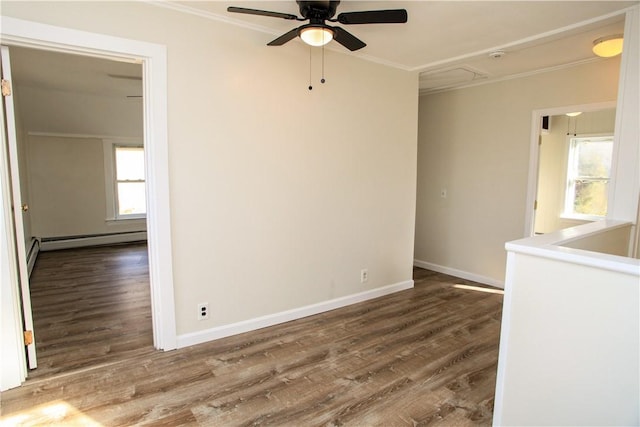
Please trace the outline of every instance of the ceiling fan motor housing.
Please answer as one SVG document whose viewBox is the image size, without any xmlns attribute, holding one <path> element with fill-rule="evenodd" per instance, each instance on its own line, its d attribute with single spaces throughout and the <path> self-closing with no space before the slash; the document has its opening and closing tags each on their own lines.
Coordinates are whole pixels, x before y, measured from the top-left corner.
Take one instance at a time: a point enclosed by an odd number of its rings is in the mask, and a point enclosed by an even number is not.
<svg viewBox="0 0 640 427">
<path fill-rule="evenodd" d="M 310 19 L 313 24 L 314 18 L 321 21 L 332 18 L 335 14 L 340 1 L 308 1 L 296 0 L 299 6 L 300 14 L 305 18 Z"/>
<path fill-rule="evenodd" d="M 337 18 L 333 18 L 340 3 L 338 0 L 328 1 L 310 1 L 296 0 L 302 17 L 287 13 L 260 10 L 236 7 L 231 6 L 227 8 L 228 12 L 248 14 L 299 21 L 309 21 L 309 23 L 293 29 L 268 43 L 267 46 L 280 46 L 299 36 L 306 43 L 312 46 L 322 46 L 329 42 L 334 40 L 352 52 L 367 46 L 364 42 L 346 30 L 341 27 L 328 25 L 325 21 L 338 22 L 343 25 L 360 24 L 374 24 L 407 23 L 407 13 L 405 9 L 361 11 L 340 13 Z"/>
</svg>

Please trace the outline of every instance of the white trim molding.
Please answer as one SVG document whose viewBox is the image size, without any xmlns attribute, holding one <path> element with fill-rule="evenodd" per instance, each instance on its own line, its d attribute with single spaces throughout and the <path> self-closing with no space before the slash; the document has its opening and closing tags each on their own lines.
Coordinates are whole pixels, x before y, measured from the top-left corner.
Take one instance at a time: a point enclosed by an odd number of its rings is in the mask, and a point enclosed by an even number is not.
<svg viewBox="0 0 640 427">
<path fill-rule="evenodd" d="M 425 261 L 414 259 L 414 266 L 430 270 L 449 275 L 463 279 L 468 280 L 494 287 L 504 289 L 504 282 L 488 277 L 469 272 L 432 263 Z"/>
<path fill-rule="evenodd" d="M 181 348 L 206 342 L 255 330 L 318 314 L 401 291 L 414 288 L 414 280 L 409 280 L 354 294 L 306 306 L 242 321 L 205 330 L 180 335 L 177 339 L 178 348 Z"/>
<path fill-rule="evenodd" d="M 167 49 L 164 45 L 38 23 L 10 17 L 1 16 L 0 34 L 3 44 L 100 57 L 125 62 L 141 63 L 143 68 L 144 140 L 147 170 L 147 223 L 152 315 L 154 346 L 160 350 L 176 349 L 176 329 L 173 275 L 169 188 L 167 105 Z"/>
</svg>

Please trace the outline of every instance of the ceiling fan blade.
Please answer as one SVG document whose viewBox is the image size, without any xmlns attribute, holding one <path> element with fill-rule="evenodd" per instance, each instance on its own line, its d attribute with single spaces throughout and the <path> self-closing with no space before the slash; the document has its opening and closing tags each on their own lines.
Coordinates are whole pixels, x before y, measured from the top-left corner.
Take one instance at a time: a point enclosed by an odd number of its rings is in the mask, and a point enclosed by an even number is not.
<svg viewBox="0 0 640 427">
<path fill-rule="evenodd" d="M 342 45 L 351 51 L 354 51 L 362 48 L 366 46 L 366 43 L 365 43 L 347 31 L 339 27 L 331 27 L 334 33 L 334 40 Z"/>
<path fill-rule="evenodd" d="M 227 10 L 228 12 L 255 15 L 272 17 L 285 19 L 288 20 L 298 20 L 298 17 L 295 15 L 277 12 L 267 11 L 254 9 L 235 7 L 228 7 Z"/>
<path fill-rule="evenodd" d="M 297 37 L 299 28 L 295 28 L 272 41 L 267 44 L 269 46 L 278 46 L 282 45 L 291 40 Z"/>
<path fill-rule="evenodd" d="M 396 9 L 392 10 L 380 10 L 356 12 L 347 12 L 339 14 L 337 18 L 337 21 L 343 24 L 362 24 L 385 23 L 406 23 L 408 18 L 407 11 L 404 9 Z"/>
</svg>

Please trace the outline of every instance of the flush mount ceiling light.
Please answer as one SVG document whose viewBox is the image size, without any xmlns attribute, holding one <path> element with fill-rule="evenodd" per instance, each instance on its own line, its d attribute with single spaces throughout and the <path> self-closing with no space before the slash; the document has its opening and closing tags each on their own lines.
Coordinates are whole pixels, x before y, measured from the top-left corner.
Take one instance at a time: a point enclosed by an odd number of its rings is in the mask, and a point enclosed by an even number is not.
<svg viewBox="0 0 640 427">
<path fill-rule="evenodd" d="M 330 28 L 321 26 L 305 26 L 300 29 L 299 34 L 300 38 L 307 44 L 313 46 L 321 46 L 325 45 L 330 42 L 333 38 L 333 32 Z"/>
<path fill-rule="evenodd" d="M 575 117 L 583 113 L 581 112 L 570 112 L 565 114 L 567 115 L 565 116 L 574 117 Z"/>
<path fill-rule="evenodd" d="M 623 46 L 623 34 L 618 34 L 599 38 L 593 42 L 593 46 L 592 51 L 598 56 L 607 58 L 608 57 L 612 57 L 618 55 L 622 52 Z"/>
</svg>

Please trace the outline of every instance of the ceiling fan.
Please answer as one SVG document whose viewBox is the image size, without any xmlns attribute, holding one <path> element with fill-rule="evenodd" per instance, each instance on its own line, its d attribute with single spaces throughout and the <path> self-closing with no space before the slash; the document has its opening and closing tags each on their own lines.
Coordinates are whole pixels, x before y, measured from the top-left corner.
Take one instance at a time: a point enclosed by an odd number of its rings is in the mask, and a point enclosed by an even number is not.
<svg viewBox="0 0 640 427">
<path fill-rule="evenodd" d="M 282 45 L 298 36 L 306 43 L 313 46 L 323 46 L 333 39 L 348 49 L 354 51 L 366 47 L 365 43 L 341 27 L 327 25 L 326 22 L 337 22 L 345 25 L 362 24 L 407 23 L 407 13 L 406 9 L 378 10 L 340 13 L 337 18 L 333 18 L 340 1 L 305 1 L 297 0 L 301 17 L 291 14 L 236 7 L 228 7 L 227 12 L 265 16 L 298 21 L 308 21 L 310 22 L 288 32 L 267 44 L 271 46 L 278 46 Z"/>
</svg>

